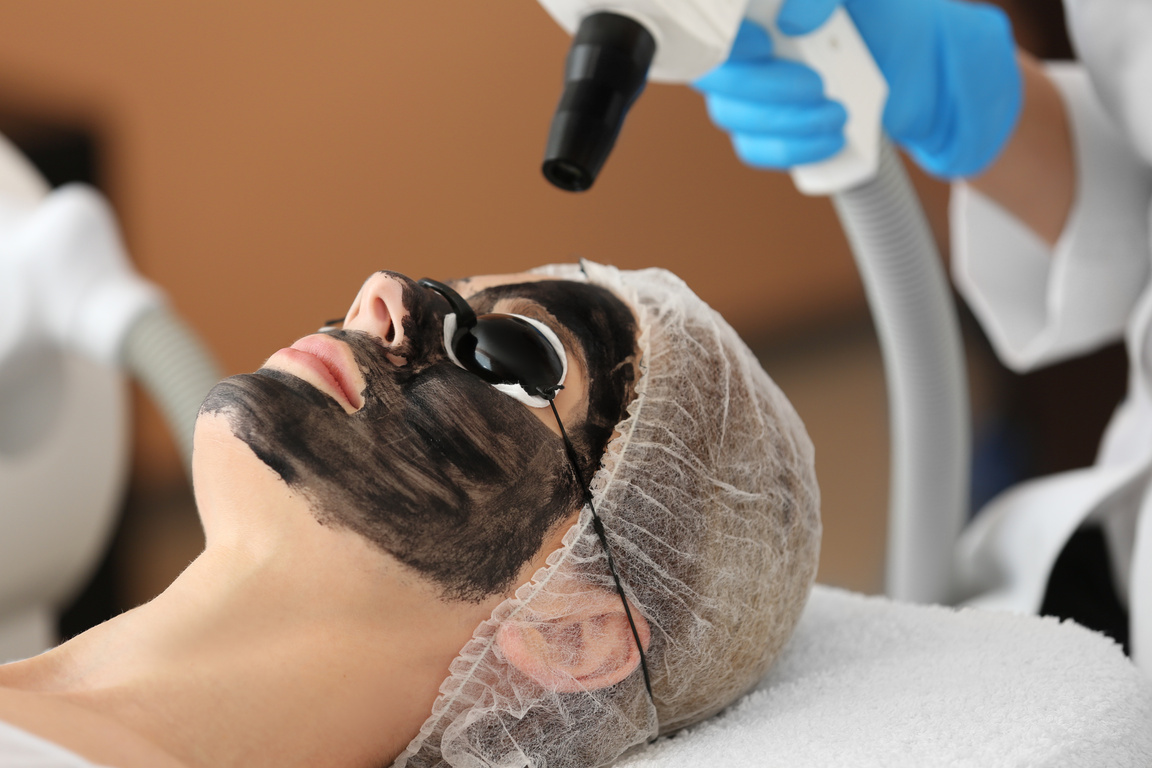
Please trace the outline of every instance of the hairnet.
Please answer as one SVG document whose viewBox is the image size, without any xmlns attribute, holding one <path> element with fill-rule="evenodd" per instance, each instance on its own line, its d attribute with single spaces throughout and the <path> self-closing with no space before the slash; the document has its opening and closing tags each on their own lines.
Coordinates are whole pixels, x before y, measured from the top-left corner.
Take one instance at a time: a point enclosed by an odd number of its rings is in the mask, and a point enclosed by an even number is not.
<svg viewBox="0 0 1152 768">
<path fill-rule="evenodd" d="M 611 290 L 635 311 L 638 325 L 639 374 L 634 398 L 592 481 L 593 501 L 605 527 L 627 597 L 652 628 L 647 657 L 653 695 L 650 701 L 640 668 L 617 684 L 591 691 L 576 684 L 545 687 L 507 660 L 498 641 L 502 625 L 553 622 L 565 611 L 578 612 L 592 589 L 615 593 L 603 546 L 594 531 L 588 506 L 536 575 L 493 611 L 454 661 L 430 716 L 395 766 L 520 767 L 596 766 L 612 761 L 630 748 L 713 715 L 749 689 L 764 673 L 789 637 L 807 598 L 817 567 L 820 528 L 812 446 L 797 414 L 734 331 L 678 278 L 665 270 L 622 271 L 584 261 L 583 266 L 551 266 L 538 271 L 563 279 L 584 280 Z"/>
</svg>

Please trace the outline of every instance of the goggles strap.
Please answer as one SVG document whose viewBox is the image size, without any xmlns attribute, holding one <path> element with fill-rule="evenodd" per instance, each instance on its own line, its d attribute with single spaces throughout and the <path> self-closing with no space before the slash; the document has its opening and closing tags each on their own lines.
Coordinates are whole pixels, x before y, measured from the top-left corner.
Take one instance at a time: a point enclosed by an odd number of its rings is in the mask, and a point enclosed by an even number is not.
<svg viewBox="0 0 1152 768">
<path fill-rule="evenodd" d="M 555 403 L 555 396 L 562 386 L 556 385 L 548 388 L 540 387 L 536 392 L 548 401 L 558 425 L 565 445 L 566 454 L 578 484 L 584 488 L 586 502 L 591 510 L 593 527 L 604 548 L 609 569 L 622 602 L 639 654 L 645 686 L 653 707 L 655 707 L 646 655 L 619 577 L 603 523 L 593 504 L 591 489 L 583 483 L 576 454 L 558 413 Z"/>
</svg>

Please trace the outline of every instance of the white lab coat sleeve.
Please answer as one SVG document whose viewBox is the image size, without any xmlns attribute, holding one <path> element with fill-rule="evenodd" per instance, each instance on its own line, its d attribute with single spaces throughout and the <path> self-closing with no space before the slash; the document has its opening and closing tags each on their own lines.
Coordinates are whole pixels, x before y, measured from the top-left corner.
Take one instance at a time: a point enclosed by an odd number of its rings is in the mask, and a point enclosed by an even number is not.
<svg viewBox="0 0 1152 768">
<path fill-rule="evenodd" d="M 1047 67 L 1063 98 L 1070 114 L 1078 186 L 1067 224 L 1054 249 L 999 205 L 962 182 L 954 186 L 951 205 L 953 275 L 957 286 L 976 314 L 1002 361 L 1019 372 L 1084 353 L 1120 338 L 1136 301 L 1147 283 L 1149 268 L 1149 206 L 1152 199 L 1152 171 L 1122 138 L 1098 102 L 1086 73 L 1076 64 L 1054 64 Z"/>
</svg>

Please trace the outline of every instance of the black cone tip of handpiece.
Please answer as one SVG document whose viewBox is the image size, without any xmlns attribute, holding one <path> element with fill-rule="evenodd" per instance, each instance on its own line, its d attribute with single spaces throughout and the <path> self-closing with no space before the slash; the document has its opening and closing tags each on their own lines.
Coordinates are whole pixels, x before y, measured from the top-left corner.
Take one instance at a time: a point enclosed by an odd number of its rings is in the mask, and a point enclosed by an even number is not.
<svg viewBox="0 0 1152 768">
<path fill-rule="evenodd" d="M 648 69 L 656 52 L 655 39 L 641 23 L 620 14 L 602 12 L 590 15 L 582 21 L 573 40 L 566 62 L 565 88 L 551 125 L 542 170 L 549 183 L 568 191 L 584 191 L 591 187 L 613 147 L 629 108 L 645 87 Z"/>
</svg>

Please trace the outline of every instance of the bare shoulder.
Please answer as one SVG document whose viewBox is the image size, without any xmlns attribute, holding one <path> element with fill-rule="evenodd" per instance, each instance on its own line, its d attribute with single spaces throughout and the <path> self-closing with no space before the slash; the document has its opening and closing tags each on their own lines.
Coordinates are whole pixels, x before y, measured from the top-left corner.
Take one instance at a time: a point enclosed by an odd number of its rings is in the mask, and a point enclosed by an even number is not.
<svg viewBox="0 0 1152 768">
<path fill-rule="evenodd" d="M 0 721 L 6 723 L 75 753 L 99 765 L 115 766 L 119 768 L 188 768 L 155 744 L 115 721 L 52 694 L 9 687 L 0 684 Z"/>
</svg>

